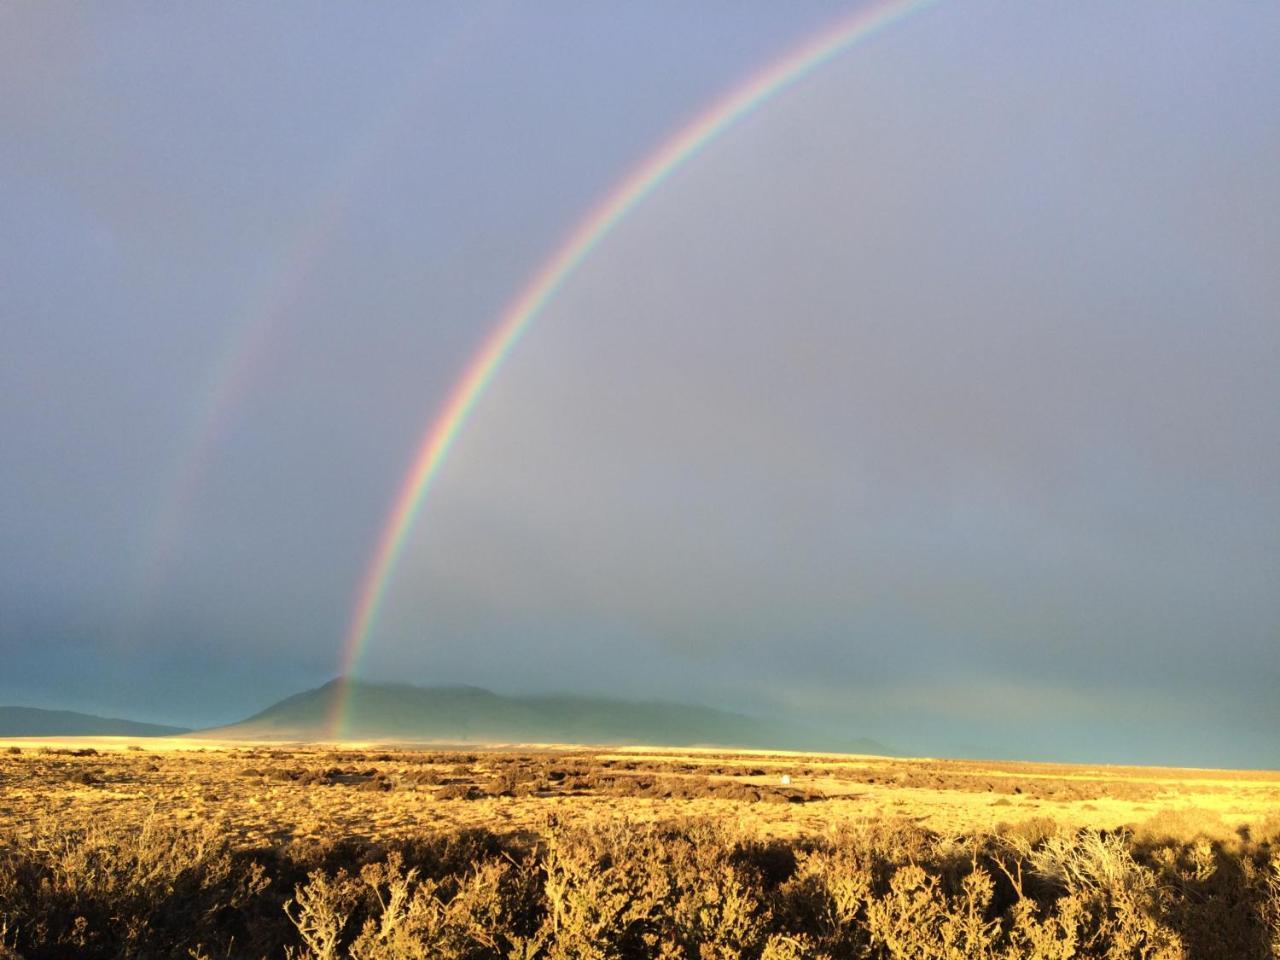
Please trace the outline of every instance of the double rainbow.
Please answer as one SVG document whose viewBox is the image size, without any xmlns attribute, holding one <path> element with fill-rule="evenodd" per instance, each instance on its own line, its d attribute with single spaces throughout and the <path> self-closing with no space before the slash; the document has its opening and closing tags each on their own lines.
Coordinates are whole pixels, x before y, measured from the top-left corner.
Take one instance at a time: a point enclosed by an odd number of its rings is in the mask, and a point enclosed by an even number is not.
<svg viewBox="0 0 1280 960">
<path fill-rule="evenodd" d="M 402 483 L 362 581 L 344 641 L 338 687 L 330 709 L 330 736 L 337 738 L 343 733 L 350 701 L 350 681 L 372 633 L 404 545 L 433 482 L 470 413 L 504 361 L 542 309 L 606 236 L 669 176 L 746 115 L 864 39 L 936 0 L 884 0 L 862 7 L 734 88 L 650 154 L 588 213 L 504 311 L 422 438 L 417 456 Z"/>
</svg>

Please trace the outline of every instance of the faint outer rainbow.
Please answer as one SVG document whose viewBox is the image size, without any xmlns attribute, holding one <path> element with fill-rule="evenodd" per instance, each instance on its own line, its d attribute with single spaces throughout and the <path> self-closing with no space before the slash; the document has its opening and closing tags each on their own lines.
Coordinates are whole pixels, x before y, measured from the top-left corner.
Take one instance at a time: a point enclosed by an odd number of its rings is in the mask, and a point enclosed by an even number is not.
<svg viewBox="0 0 1280 960">
<path fill-rule="evenodd" d="M 235 415 L 254 386 L 276 342 L 297 313 L 326 249 L 338 235 L 350 207 L 402 130 L 432 98 L 440 80 L 471 49 L 468 40 L 484 23 L 465 15 L 446 32 L 438 35 L 430 53 L 401 77 L 396 95 L 388 97 L 347 142 L 346 148 L 324 172 L 308 206 L 266 278 L 268 282 L 247 301 L 215 363 L 208 368 L 196 397 L 186 429 L 171 465 L 156 510 L 139 546 L 133 609 L 116 629 L 124 636 L 135 636 L 173 565 L 195 500 L 215 459 L 216 448 L 234 423 Z"/>
<path fill-rule="evenodd" d="M 402 483 L 361 583 L 344 642 L 338 686 L 330 708 L 329 731 L 334 738 L 342 734 L 350 699 L 350 681 L 374 627 L 403 546 L 432 483 L 473 407 L 525 330 L 565 282 L 618 223 L 671 174 L 746 115 L 857 43 L 910 13 L 936 2 L 932 0 L 884 0 L 863 6 L 733 89 L 658 147 L 592 209 L 504 311 L 424 435 L 417 455 Z"/>
</svg>

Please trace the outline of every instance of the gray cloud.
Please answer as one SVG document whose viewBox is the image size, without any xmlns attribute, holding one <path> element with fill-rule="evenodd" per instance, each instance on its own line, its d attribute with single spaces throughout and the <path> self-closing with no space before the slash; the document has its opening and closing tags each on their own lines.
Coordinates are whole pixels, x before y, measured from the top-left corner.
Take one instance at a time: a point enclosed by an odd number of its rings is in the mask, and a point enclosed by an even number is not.
<svg viewBox="0 0 1280 960">
<path fill-rule="evenodd" d="M 914 750 L 1275 765 L 1280 552 L 1280 399 L 1277 395 L 1280 89 L 1269 63 L 1280 21 L 1268 6 L 1175 10 L 1158 5 L 937 7 L 886 32 L 777 98 L 676 173 L 605 241 L 542 315 L 474 412 L 416 526 L 364 665 L 371 676 L 688 697 L 769 714 L 800 714 Z M 329 675 L 363 566 L 415 442 L 499 308 L 595 196 L 702 101 L 823 23 L 831 10 L 783 13 L 762 4 L 730 22 L 676 10 L 391 12 L 383 22 L 335 13 L 306 22 L 288 6 L 251 14 L 198 5 L 180 18 L 100 14 L 87 26 L 29 6 L 15 21 L 29 42 L 4 61 L 0 166 L 0 253 L 14 278 L 0 293 L 9 348 L 0 360 L 0 512 L 8 560 L 0 577 L 0 699 L 121 708 L 147 690 L 143 719 L 219 721 Z M 135 573 L 198 413 L 211 362 L 228 350 L 304 243 L 312 245 L 194 486 L 160 590 L 141 598 Z"/>
</svg>

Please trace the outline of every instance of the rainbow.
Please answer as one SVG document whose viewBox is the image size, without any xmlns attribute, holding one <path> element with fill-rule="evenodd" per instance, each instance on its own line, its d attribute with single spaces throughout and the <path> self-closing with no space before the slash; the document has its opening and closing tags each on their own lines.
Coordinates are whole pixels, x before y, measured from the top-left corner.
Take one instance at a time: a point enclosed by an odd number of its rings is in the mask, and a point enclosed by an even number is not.
<svg viewBox="0 0 1280 960">
<path fill-rule="evenodd" d="M 396 96 L 387 99 L 325 172 L 318 189 L 261 288 L 244 305 L 244 309 L 215 363 L 208 370 L 197 393 L 183 442 L 171 464 L 158 506 L 140 544 L 135 581 L 134 620 L 146 614 L 174 562 L 187 520 L 215 457 L 216 449 L 229 429 L 285 328 L 292 321 L 323 254 L 339 232 L 361 185 L 371 180 L 371 172 L 394 145 L 397 136 L 434 87 L 436 79 L 464 56 L 466 36 L 455 33 L 438 41 L 447 56 L 428 58 L 407 73 Z M 132 622 L 118 631 L 127 637 L 136 631 Z M 469 20 L 456 29 L 471 29 Z"/>
<path fill-rule="evenodd" d="M 323 191 L 270 275 L 270 281 L 250 300 L 216 363 L 209 370 L 198 393 L 185 443 L 175 460 L 141 551 L 135 599 L 138 614 L 147 611 L 173 564 L 188 517 L 214 460 L 216 449 L 226 435 L 281 334 L 294 314 L 323 252 L 338 232 L 346 209 L 364 172 L 387 137 L 385 119 L 358 141 L 359 145 L 331 174 L 329 187 Z"/>
<path fill-rule="evenodd" d="M 213 461 L 215 449 L 231 425 L 236 411 L 252 387 L 255 371 L 262 367 L 280 327 L 293 308 L 305 284 L 309 267 L 337 224 L 337 208 L 323 211 L 325 215 L 305 230 L 303 242 L 298 244 L 263 297 L 248 310 L 218 360 L 209 371 L 199 392 L 190 429 L 186 432 L 187 442 L 176 459 L 143 547 L 137 602 L 142 609 L 148 607 L 173 563 L 185 520 Z"/>
<path fill-rule="evenodd" d="M 337 689 L 330 706 L 329 733 L 334 739 L 343 735 L 351 697 L 350 681 L 372 633 L 398 561 L 427 494 L 469 415 L 504 361 L 540 312 L 611 231 L 668 177 L 745 116 L 864 39 L 937 0 L 882 0 L 863 6 L 743 82 L 706 109 L 643 160 L 586 215 L 504 311 L 429 426 L 394 501 L 360 585 L 344 641 Z"/>
</svg>

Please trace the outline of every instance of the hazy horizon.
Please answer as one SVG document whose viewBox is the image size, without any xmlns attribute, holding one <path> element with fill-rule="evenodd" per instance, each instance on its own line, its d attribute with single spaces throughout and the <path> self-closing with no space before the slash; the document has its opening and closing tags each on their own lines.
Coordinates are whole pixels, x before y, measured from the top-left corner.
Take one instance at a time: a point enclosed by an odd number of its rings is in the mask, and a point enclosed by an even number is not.
<svg viewBox="0 0 1280 960">
<path fill-rule="evenodd" d="M 932 5 L 903 17 L 803 78 L 707 145 L 626 215 L 548 302 L 476 405 L 412 528 L 357 675 L 363 680 L 687 702 L 811 724 L 927 755 L 1280 768 L 1280 242 L 1280 5 L 1150 3 Z M 422 437 L 505 308 L 603 196 L 709 105 L 859 7 L 829 2 L 702 7 L 484 4 L 320 9 L 291 4 L 86 7 L 15 3 L 0 10 L 0 541 L 0 702 L 195 727 L 230 723 L 336 676 L 361 582 Z"/>
</svg>

